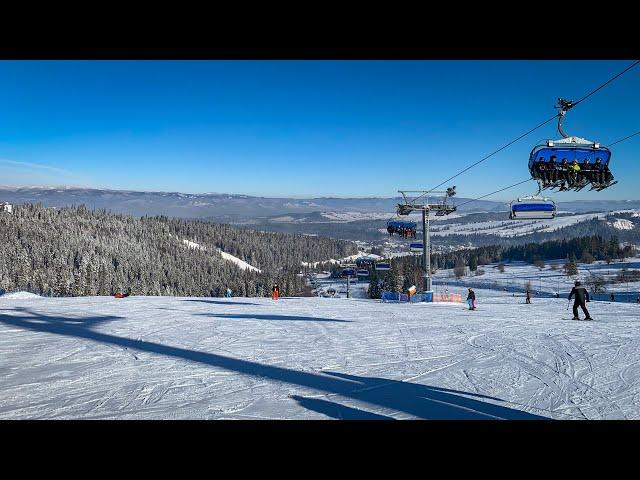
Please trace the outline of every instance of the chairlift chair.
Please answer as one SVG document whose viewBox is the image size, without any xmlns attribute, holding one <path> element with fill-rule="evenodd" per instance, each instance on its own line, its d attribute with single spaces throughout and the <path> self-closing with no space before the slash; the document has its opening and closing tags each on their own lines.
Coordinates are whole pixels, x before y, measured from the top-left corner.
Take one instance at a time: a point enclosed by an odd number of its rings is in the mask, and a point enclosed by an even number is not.
<svg viewBox="0 0 640 480">
<path fill-rule="evenodd" d="M 510 219 L 521 220 L 544 219 L 551 219 L 555 218 L 557 209 L 554 201 L 548 198 L 532 196 L 528 197 L 522 197 L 512 201 L 510 205 Z"/>
<path fill-rule="evenodd" d="M 556 108 L 560 109 L 557 128 L 563 138 L 556 140 L 549 140 L 544 144 L 536 145 L 531 151 L 528 165 L 531 177 L 539 182 L 541 191 L 547 188 L 560 188 L 560 191 L 573 190 L 578 191 L 591 183 L 591 190 L 600 191 L 617 183 L 609 169 L 611 157 L 611 151 L 597 142 L 574 136 L 570 136 L 563 130 L 562 123 L 566 113 L 575 103 L 559 98 Z M 570 170 L 563 170 L 560 166 L 565 159 L 570 166 L 575 159 L 581 168 L 576 177 Z M 584 165 L 586 159 L 590 168 L 585 174 Z M 602 167 L 595 168 L 596 162 Z M 550 163 L 553 156 L 555 163 Z"/>
</svg>

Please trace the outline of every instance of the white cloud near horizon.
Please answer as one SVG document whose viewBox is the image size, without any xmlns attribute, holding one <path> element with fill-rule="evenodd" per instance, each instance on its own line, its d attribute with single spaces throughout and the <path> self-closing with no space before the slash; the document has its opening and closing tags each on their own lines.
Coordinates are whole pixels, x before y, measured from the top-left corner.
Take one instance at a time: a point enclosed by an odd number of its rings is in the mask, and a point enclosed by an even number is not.
<svg viewBox="0 0 640 480">
<path fill-rule="evenodd" d="M 2 165 L 2 173 L 0 183 L 8 185 L 7 181 L 14 186 L 21 186 L 38 184 L 42 186 L 53 183 L 57 185 L 82 186 L 87 186 L 91 183 L 87 177 L 72 171 L 50 165 L 0 158 L 0 165 Z"/>
</svg>

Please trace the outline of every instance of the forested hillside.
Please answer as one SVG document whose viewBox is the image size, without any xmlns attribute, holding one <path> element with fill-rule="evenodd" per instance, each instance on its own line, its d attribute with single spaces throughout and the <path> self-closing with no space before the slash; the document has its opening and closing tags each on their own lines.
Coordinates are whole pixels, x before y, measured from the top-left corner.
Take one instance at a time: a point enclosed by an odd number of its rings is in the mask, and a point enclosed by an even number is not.
<svg viewBox="0 0 640 480">
<path fill-rule="evenodd" d="M 296 294 L 304 288 L 304 280 L 297 275 L 302 261 L 312 262 L 329 258 L 339 258 L 356 252 L 355 246 L 350 243 L 318 237 L 254 232 L 223 225 L 162 217 L 134 217 L 109 213 L 104 210 L 90 210 L 83 206 L 56 209 L 27 204 L 15 207 L 13 214 L 0 213 L 0 289 L 8 291 L 25 290 L 46 295 L 110 295 L 117 291 L 130 290 L 136 295 L 219 296 L 228 286 L 237 295 L 256 296 L 269 295 L 273 282 L 278 282 L 284 295 Z M 242 269 L 221 257 L 218 248 L 262 270 L 257 272 Z M 203 248 L 190 248 L 183 240 L 198 243 Z"/>
</svg>

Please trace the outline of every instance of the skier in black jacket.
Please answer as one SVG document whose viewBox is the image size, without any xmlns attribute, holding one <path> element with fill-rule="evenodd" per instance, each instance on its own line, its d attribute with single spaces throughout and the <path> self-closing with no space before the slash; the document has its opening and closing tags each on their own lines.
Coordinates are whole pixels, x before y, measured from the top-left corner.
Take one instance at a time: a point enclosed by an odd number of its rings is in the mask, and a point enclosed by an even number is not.
<svg viewBox="0 0 640 480">
<path fill-rule="evenodd" d="M 592 320 L 588 311 L 586 307 L 585 301 L 589 303 L 590 299 L 589 294 L 586 288 L 582 287 L 580 282 L 576 281 L 574 286 L 569 296 L 569 301 L 575 294 L 575 298 L 573 306 L 573 310 L 574 320 L 579 320 L 578 311 L 579 305 L 583 311 L 585 315 L 585 320 Z"/>
<path fill-rule="evenodd" d="M 468 288 L 468 292 L 467 301 L 469 306 L 469 310 L 474 310 L 476 309 L 475 302 L 476 304 L 476 299 L 475 292 L 470 288 Z"/>
</svg>

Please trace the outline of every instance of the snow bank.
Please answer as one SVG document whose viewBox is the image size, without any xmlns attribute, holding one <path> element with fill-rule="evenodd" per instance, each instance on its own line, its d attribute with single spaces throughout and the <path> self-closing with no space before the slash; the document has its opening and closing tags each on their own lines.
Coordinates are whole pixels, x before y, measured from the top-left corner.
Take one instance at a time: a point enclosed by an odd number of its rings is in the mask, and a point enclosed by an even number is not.
<svg viewBox="0 0 640 480">
<path fill-rule="evenodd" d="M 13 299 L 24 299 L 43 298 L 38 295 L 30 292 L 20 291 L 18 292 L 7 293 L 5 294 L 0 296 L 0 298 Z"/>
</svg>

